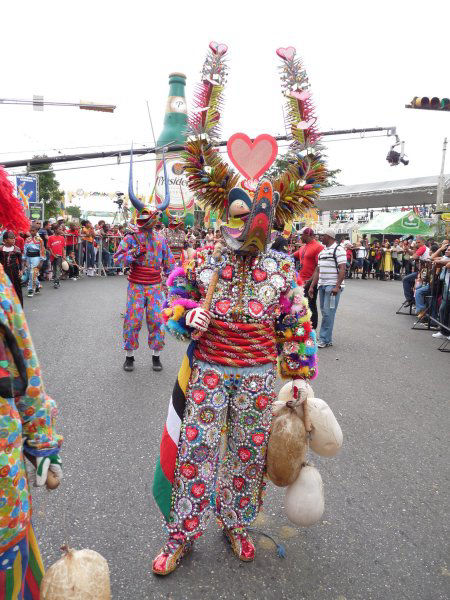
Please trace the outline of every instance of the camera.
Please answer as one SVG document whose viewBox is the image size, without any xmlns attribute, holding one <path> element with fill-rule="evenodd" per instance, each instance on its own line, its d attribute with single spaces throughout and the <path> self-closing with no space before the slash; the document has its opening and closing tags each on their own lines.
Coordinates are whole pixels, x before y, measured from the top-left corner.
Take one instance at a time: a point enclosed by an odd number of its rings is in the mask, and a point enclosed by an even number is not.
<svg viewBox="0 0 450 600">
<path fill-rule="evenodd" d="M 123 195 L 124 197 L 124 193 L 122 192 L 116 192 L 117 199 L 113 201 L 113 202 L 117 204 L 120 210 L 124 202 Z"/>
</svg>

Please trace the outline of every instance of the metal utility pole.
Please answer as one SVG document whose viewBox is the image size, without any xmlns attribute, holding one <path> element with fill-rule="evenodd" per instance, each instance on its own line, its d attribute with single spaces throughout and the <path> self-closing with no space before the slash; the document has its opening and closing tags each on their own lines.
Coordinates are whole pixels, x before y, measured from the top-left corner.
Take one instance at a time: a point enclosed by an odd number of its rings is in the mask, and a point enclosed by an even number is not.
<svg viewBox="0 0 450 600">
<path fill-rule="evenodd" d="M 441 169 L 439 178 L 438 182 L 436 200 L 436 212 L 442 212 L 443 210 L 444 203 L 445 179 L 444 174 L 445 168 L 445 164 L 447 145 L 447 138 L 445 138 L 443 143 L 442 156 Z"/>
</svg>

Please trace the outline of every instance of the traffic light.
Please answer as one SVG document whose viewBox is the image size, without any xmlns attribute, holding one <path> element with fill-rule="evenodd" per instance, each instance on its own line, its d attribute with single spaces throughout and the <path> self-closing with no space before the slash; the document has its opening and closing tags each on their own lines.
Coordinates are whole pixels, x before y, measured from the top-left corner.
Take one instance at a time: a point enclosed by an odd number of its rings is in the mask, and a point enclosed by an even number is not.
<svg viewBox="0 0 450 600">
<path fill-rule="evenodd" d="M 414 97 L 409 105 L 405 105 L 406 108 L 424 109 L 429 110 L 450 111 L 450 98 L 426 97 Z"/>
</svg>

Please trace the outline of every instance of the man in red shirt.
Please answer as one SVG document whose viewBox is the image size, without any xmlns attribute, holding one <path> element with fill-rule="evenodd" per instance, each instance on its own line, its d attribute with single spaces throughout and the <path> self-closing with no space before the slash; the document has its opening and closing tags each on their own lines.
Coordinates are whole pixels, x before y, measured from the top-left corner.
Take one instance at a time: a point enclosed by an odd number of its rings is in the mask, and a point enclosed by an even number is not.
<svg viewBox="0 0 450 600">
<path fill-rule="evenodd" d="M 315 234 L 312 228 L 306 227 L 301 230 L 301 239 L 304 245 L 292 255 L 298 260 L 300 264 L 298 279 L 298 283 L 304 285 L 304 292 L 305 296 L 308 300 L 312 316 L 311 320 L 313 328 L 317 329 L 318 320 L 317 301 L 318 287 L 315 288 L 313 297 L 311 298 L 308 293 L 312 278 L 318 263 L 318 255 L 325 247 L 315 239 Z"/>
<path fill-rule="evenodd" d="M 62 233 L 62 226 L 59 225 L 55 230 L 55 234 L 50 236 L 48 239 L 47 248 L 49 251 L 52 264 L 53 278 L 54 287 L 55 289 L 59 288 L 60 282 L 59 283 L 63 257 L 65 260 L 66 254 L 65 239 Z"/>
</svg>

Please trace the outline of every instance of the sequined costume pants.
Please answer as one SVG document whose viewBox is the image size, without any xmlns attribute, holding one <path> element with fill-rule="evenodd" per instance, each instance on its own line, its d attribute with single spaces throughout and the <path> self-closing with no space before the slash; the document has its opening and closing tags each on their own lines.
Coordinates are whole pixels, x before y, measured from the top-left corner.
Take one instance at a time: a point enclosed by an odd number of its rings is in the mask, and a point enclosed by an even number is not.
<svg viewBox="0 0 450 600">
<path fill-rule="evenodd" d="M 148 333 L 148 344 L 151 349 L 156 350 L 161 350 L 164 345 L 164 333 L 162 317 L 163 303 L 165 298 L 161 284 L 149 285 L 142 285 L 129 282 L 128 286 L 127 301 L 127 307 L 124 322 L 123 331 L 124 349 L 128 351 L 135 350 L 139 347 L 139 335 L 145 310 Z"/>
<path fill-rule="evenodd" d="M 272 420 L 271 406 L 274 399 L 274 388 L 275 372 L 272 364 L 243 368 L 225 367 L 200 361 L 195 358 L 186 394 L 186 406 L 180 436 L 168 528 L 172 532 L 181 532 L 191 538 L 200 537 L 213 510 L 226 527 L 247 526 L 256 518 L 261 502 L 268 438 Z"/>
</svg>

